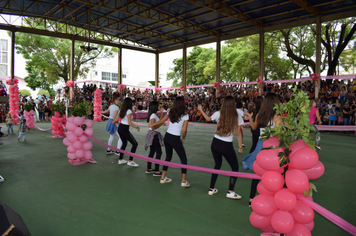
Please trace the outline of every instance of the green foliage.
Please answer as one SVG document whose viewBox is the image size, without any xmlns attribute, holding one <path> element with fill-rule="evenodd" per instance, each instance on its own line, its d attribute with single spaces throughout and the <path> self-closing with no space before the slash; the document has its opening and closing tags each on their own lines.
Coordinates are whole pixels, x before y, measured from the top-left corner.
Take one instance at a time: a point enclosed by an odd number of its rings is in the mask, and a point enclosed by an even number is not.
<svg viewBox="0 0 356 236">
<path fill-rule="evenodd" d="M 33 104 L 31 102 L 27 103 L 24 107 L 24 111 L 25 110 L 28 112 L 32 110 L 33 110 Z"/>
<path fill-rule="evenodd" d="M 89 114 L 91 106 L 89 102 L 84 101 L 76 105 L 73 105 L 70 109 L 69 114 L 70 112 L 70 115 L 82 117 L 83 116 L 87 118 Z"/>
<path fill-rule="evenodd" d="M 58 102 L 53 104 L 52 105 L 51 110 L 54 115 L 55 112 L 59 112 L 61 115 L 61 116 L 65 114 L 66 112 L 66 108 L 64 103 L 62 102 Z"/>
<path fill-rule="evenodd" d="M 31 94 L 27 89 L 23 89 L 19 91 L 22 97 L 29 96 L 31 96 Z"/>
<path fill-rule="evenodd" d="M 264 132 L 260 138 L 267 139 L 272 136 L 277 138 L 281 141 L 279 146 L 285 149 L 284 153 L 280 153 L 281 161 L 280 167 L 285 165 L 285 164 L 289 163 L 289 156 L 290 152 L 289 148 L 291 144 L 297 140 L 301 139 L 312 148 L 315 149 L 316 141 L 315 129 L 309 122 L 309 115 L 310 111 L 308 95 L 301 91 L 297 91 L 296 86 L 293 90 L 290 101 L 285 104 L 280 106 L 277 103 L 275 106 L 276 114 L 280 116 L 281 124 L 273 128 L 266 128 Z"/>
<path fill-rule="evenodd" d="M 49 95 L 49 92 L 47 90 L 43 89 L 39 91 L 38 94 L 39 95 Z"/>
</svg>

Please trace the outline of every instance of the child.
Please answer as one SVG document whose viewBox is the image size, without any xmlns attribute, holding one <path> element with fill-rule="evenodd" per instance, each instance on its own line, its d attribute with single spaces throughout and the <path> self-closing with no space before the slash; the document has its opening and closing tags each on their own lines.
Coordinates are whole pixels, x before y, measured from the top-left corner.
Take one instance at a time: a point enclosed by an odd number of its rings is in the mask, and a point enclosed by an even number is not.
<svg viewBox="0 0 356 236">
<path fill-rule="evenodd" d="M 25 123 L 26 123 L 26 119 L 23 119 L 21 125 L 20 123 L 20 127 L 18 129 L 19 136 L 18 137 L 18 141 L 20 141 L 20 138 L 23 137 L 23 140 L 25 143 L 26 139 L 26 128 L 30 134 L 30 130 Z"/>
<path fill-rule="evenodd" d="M 14 134 L 13 127 L 13 120 L 10 113 L 8 113 L 6 120 L 6 125 L 8 128 L 8 134 L 10 134 L 10 129 L 12 132 L 12 134 Z"/>
</svg>

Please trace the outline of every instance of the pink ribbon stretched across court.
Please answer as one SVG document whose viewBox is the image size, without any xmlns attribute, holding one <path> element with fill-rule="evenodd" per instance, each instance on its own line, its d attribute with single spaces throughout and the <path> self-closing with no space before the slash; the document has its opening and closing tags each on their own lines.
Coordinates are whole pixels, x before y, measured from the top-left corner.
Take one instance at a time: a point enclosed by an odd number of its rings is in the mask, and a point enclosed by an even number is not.
<svg viewBox="0 0 356 236">
<path fill-rule="evenodd" d="M 38 130 L 43 131 L 49 131 L 53 129 L 51 128 L 47 129 L 43 129 L 39 127 L 35 124 L 35 126 Z"/>
<path fill-rule="evenodd" d="M 106 147 L 111 149 L 131 156 L 135 158 L 141 159 L 141 160 L 157 164 L 168 166 L 174 168 L 181 168 L 193 170 L 203 172 L 216 174 L 229 176 L 253 179 L 261 179 L 261 176 L 255 174 L 249 173 L 234 172 L 230 171 L 218 170 L 207 168 L 188 165 L 171 162 L 160 160 L 155 159 L 126 151 L 116 148 L 105 143 L 97 139 L 86 134 L 83 134 L 86 136 L 90 139 Z"/>
<path fill-rule="evenodd" d="M 324 217 L 343 229 L 353 235 L 356 235 L 356 227 L 351 224 L 338 216 L 331 212 L 314 202 L 308 199 L 307 199 L 300 194 L 297 194 L 297 199 L 305 203 L 306 203 L 316 211 Z"/>
</svg>

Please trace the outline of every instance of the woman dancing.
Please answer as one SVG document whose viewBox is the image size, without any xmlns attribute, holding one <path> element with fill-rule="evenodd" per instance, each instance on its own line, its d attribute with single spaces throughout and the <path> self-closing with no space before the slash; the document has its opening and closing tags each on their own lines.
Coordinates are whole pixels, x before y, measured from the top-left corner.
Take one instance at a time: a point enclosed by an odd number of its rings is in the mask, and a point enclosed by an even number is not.
<svg viewBox="0 0 356 236">
<path fill-rule="evenodd" d="M 217 111 L 210 117 L 202 112 L 203 116 L 208 122 L 212 121 L 216 121 L 218 125 L 211 145 L 211 149 L 215 163 L 214 169 L 220 169 L 222 165 L 222 155 L 229 164 L 232 170 L 238 172 L 239 168 L 237 157 L 235 151 L 233 147 L 233 135 L 236 130 L 236 132 L 239 148 L 238 153 L 242 153 L 242 143 L 241 128 L 244 123 L 242 117 L 237 114 L 235 101 L 232 96 L 225 97 L 221 107 L 221 111 Z M 236 184 L 237 177 L 230 177 L 229 187 L 226 196 L 227 198 L 236 199 L 241 199 L 240 195 L 234 192 L 235 182 Z M 215 184 L 218 176 L 217 174 L 212 174 L 210 185 L 210 188 L 208 192 L 209 195 L 215 195 L 219 190 L 215 188 Z M 198 104 L 198 110 L 202 111 L 202 106 Z"/>
</svg>

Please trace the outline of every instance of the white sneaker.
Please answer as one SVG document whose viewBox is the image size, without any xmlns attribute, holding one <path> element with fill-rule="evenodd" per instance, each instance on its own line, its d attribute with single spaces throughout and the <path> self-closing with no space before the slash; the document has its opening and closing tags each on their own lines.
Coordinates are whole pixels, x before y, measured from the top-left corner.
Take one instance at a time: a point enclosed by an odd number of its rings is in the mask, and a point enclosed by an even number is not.
<svg viewBox="0 0 356 236">
<path fill-rule="evenodd" d="M 234 192 L 227 192 L 226 196 L 227 198 L 236 199 L 241 199 L 242 197 L 233 191 Z"/>
<path fill-rule="evenodd" d="M 214 189 L 211 190 L 210 188 L 208 192 L 209 195 L 213 195 L 217 193 L 218 193 L 218 189 L 214 188 Z"/>
<path fill-rule="evenodd" d="M 0 182 L 4 182 L 5 180 L 0 174 Z"/>
<path fill-rule="evenodd" d="M 127 161 L 127 165 L 134 167 L 138 167 L 140 165 L 138 164 L 133 161 L 129 161 L 128 163 Z"/>
<path fill-rule="evenodd" d="M 182 180 L 181 185 L 181 187 L 190 187 L 190 183 L 187 181 L 183 182 Z"/>
<path fill-rule="evenodd" d="M 127 163 L 127 161 L 123 159 L 122 160 L 118 160 L 118 163 L 119 165 Z"/>
<path fill-rule="evenodd" d="M 173 182 L 171 181 L 173 180 L 167 177 L 164 178 L 166 179 L 160 179 L 160 182 L 161 184 Z"/>
<path fill-rule="evenodd" d="M 120 156 L 120 152 L 116 151 L 115 153 L 113 152 L 115 155 Z"/>
</svg>

